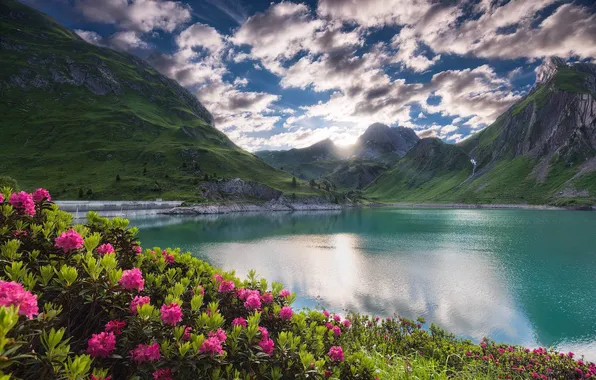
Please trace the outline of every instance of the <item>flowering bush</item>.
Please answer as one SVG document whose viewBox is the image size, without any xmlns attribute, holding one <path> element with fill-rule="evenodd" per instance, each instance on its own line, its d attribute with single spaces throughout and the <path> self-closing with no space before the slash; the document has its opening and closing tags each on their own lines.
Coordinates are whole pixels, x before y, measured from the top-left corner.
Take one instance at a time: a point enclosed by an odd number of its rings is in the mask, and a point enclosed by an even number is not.
<svg viewBox="0 0 596 380">
<path fill-rule="evenodd" d="M 134 228 L 127 228 L 128 221 L 120 218 L 107 219 L 90 212 L 86 224 L 72 225 L 71 215 L 58 209 L 45 189 L 38 189 L 32 195 L 24 192 L 15 193 L 5 188 L 0 191 L 0 348 L 0 380 L 5 375 L 27 379 L 176 379 L 199 378 L 230 379 L 293 379 L 297 378 L 374 379 L 374 368 L 370 363 L 341 349 L 336 336 L 325 328 L 326 317 L 315 311 L 296 312 L 290 307 L 295 297 L 279 283 L 271 284 L 251 273 L 245 281 L 215 269 L 208 264 L 176 249 L 141 249 Z"/>
<path fill-rule="evenodd" d="M 474 373 L 464 378 L 487 378 L 490 373 L 502 378 L 572 379 L 596 378 L 596 365 L 575 359 L 572 353 L 564 354 L 544 349 L 528 350 L 517 346 L 499 345 L 486 340 L 478 344 L 458 339 L 433 326 L 425 331 L 421 323 L 397 318 L 380 319 L 357 315 L 341 316 L 324 311 L 294 311 L 291 306 L 295 296 L 278 283 L 269 284 L 251 272 L 245 281 L 215 269 L 208 264 L 176 249 L 142 249 L 135 237 L 137 228 L 127 228 L 128 221 L 120 218 L 106 219 L 89 212 L 87 224 L 72 226 L 70 214 L 60 211 L 46 191 L 40 188 L 33 194 L 15 193 L 5 188 L 0 190 L 0 342 L 0 378 L 45 379 L 146 379 L 163 380 L 197 378 L 230 379 L 353 379 L 399 378 L 393 374 L 380 371 L 376 357 L 381 356 L 385 367 L 398 358 L 423 357 L 440 364 L 449 376 Z"/>
</svg>

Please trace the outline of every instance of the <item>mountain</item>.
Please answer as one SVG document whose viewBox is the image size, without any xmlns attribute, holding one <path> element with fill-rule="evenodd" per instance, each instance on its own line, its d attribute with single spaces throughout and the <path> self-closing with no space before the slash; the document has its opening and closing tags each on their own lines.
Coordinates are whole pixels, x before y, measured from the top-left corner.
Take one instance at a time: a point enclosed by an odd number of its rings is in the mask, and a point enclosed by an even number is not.
<svg viewBox="0 0 596 380">
<path fill-rule="evenodd" d="M 354 147 L 353 155 L 358 158 L 379 161 L 390 162 L 402 157 L 415 145 L 419 138 L 411 128 L 401 127 L 394 127 L 392 128 L 380 123 L 374 123 L 368 127 L 366 131 L 359 137 Z"/>
<path fill-rule="evenodd" d="M 338 147 L 329 139 L 324 140 L 305 148 L 282 151 L 260 151 L 255 154 L 274 167 L 282 169 L 294 174 L 298 177 L 306 180 L 323 178 L 344 189 L 361 189 L 367 185 L 385 170 L 387 164 L 393 163 L 404 155 L 420 139 L 412 129 L 403 127 L 389 127 L 380 123 L 374 123 L 361 135 L 353 146 L 342 148 Z"/>
<path fill-rule="evenodd" d="M 305 184 L 300 182 L 297 189 L 291 187 L 292 178 L 289 174 L 273 168 L 253 155 L 239 148 L 213 126 L 213 117 L 192 94 L 172 80 L 160 74 L 144 61 L 131 55 L 90 44 L 46 15 L 13 0 L 1 0 L 0 6 L 0 122 L 2 159 L 0 163 L 0 174 L 16 178 L 23 187 L 46 186 L 59 198 L 134 199 L 157 198 L 196 199 L 197 183 L 208 177 L 237 177 L 262 183 L 279 190 L 300 193 L 314 192 Z"/>
<path fill-rule="evenodd" d="M 596 65 L 583 63 L 567 64 L 559 58 L 548 58 L 538 70 L 536 83 L 528 94 L 504 113 L 490 126 L 451 148 L 459 151 L 463 165 L 463 155 L 476 163 L 476 168 L 465 170 L 460 166 L 440 171 L 439 182 L 436 175 L 429 178 L 426 171 L 412 172 L 406 162 L 416 155 L 421 145 L 417 144 L 395 168 L 381 176 L 369 188 L 367 194 L 375 199 L 442 202 L 495 203 L 520 203 L 570 205 L 595 204 L 596 198 Z M 409 179 L 405 182 L 416 186 L 401 186 L 405 178 Z"/>
</svg>

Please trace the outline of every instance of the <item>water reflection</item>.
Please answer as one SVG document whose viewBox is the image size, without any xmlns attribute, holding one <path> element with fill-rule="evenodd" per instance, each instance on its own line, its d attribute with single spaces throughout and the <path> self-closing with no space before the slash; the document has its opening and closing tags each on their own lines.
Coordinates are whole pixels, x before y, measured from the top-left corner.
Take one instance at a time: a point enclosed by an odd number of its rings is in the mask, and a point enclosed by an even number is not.
<svg viewBox="0 0 596 380">
<path fill-rule="evenodd" d="M 298 293 L 297 306 L 323 306 L 335 311 L 348 310 L 387 316 L 394 313 L 411 318 L 422 317 L 456 334 L 478 340 L 485 336 L 498 340 L 534 346 L 543 345 L 574 349 L 596 359 L 596 305 L 593 301 L 596 291 L 591 287 L 596 271 L 596 213 L 585 213 L 506 210 L 419 210 L 380 209 L 305 213 L 281 213 L 242 215 L 204 216 L 193 218 L 169 217 L 133 221 L 144 228 L 140 237 L 144 245 L 179 246 L 225 269 L 234 269 L 243 277 L 251 268 L 271 281 L 279 281 Z"/>
</svg>

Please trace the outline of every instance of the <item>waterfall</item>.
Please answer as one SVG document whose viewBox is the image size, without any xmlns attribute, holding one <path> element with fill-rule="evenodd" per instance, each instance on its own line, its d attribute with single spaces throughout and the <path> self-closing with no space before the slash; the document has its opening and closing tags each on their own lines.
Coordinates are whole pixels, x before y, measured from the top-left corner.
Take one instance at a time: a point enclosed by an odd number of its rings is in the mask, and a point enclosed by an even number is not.
<svg viewBox="0 0 596 380">
<path fill-rule="evenodd" d="M 472 176 L 474 176 L 477 164 L 476 160 L 473 158 L 471 158 L 470 161 L 473 165 L 473 169 Z"/>
</svg>

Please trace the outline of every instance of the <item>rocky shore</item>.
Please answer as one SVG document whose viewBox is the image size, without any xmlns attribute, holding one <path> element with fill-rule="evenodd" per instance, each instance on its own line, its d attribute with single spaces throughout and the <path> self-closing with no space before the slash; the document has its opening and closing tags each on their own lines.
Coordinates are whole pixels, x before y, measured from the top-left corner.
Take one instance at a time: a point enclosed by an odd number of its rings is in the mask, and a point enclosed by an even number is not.
<svg viewBox="0 0 596 380">
<path fill-rule="evenodd" d="M 283 211 L 287 212 L 298 211 L 309 211 L 338 210 L 350 206 L 330 203 L 323 199 L 317 198 L 311 198 L 296 200 L 289 200 L 282 196 L 280 198 L 263 203 L 220 203 L 198 204 L 182 207 L 177 207 L 167 210 L 162 210 L 160 214 L 181 215 L 223 214 L 242 212 L 272 212 Z"/>
</svg>

